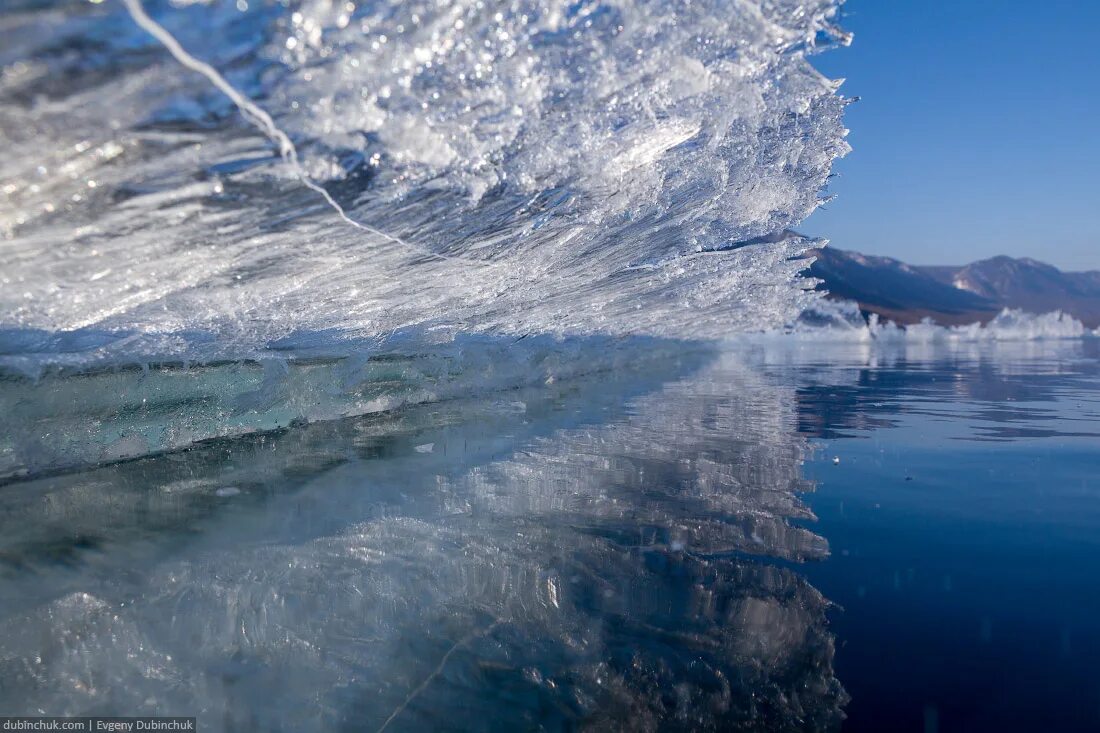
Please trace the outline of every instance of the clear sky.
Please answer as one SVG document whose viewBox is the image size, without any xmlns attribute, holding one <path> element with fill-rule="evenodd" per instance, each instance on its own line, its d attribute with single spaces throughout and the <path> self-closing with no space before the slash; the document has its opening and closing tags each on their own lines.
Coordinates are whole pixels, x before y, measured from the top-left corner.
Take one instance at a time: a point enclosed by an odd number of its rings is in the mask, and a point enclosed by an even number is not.
<svg viewBox="0 0 1100 733">
<path fill-rule="evenodd" d="M 853 152 L 837 163 L 829 191 L 838 197 L 804 223 L 800 230 L 829 238 L 839 248 L 892 256 L 919 264 L 957 264 L 998 254 L 1033 257 L 1070 270 L 1100 269 L 1100 52 L 1100 0 L 848 0 L 843 26 L 856 34 L 852 46 L 815 56 L 812 63 L 830 78 L 847 78 L 841 92 L 862 99 L 848 107 L 846 120 Z"/>
</svg>

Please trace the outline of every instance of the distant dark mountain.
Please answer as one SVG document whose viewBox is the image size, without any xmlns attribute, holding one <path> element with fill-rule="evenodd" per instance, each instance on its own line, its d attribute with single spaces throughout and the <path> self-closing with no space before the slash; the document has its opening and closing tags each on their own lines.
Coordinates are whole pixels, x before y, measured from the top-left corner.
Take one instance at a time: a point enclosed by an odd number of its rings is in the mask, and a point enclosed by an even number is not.
<svg viewBox="0 0 1100 733">
<path fill-rule="evenodd" d="M 872 256 L 827 247 L 816 251 L 817 259 L 808 273 L 824 281 L 819 288 L 827 291 L 830 297 L 857 301 L 862 310 L 903 324 L 917 322 L 925 316 L 945 325 L 987 321 L 1005 307 L 1040 313 L 1059 309 L 1072 315 L 1090 327 L 1100 326 L 1100 271 L 1065 273 L 1050 265 L 1033 260 L 1000 256 L 962 266 L 913 266 L 892 258 Z"/>
<path fill-rule="evenodd" d="M 940 324 L 951 325 L 990 320 L 1000 309 L 996 302 L 981 295 L 957 288 L 951 284 L 896 259 L 866 255 L 828 247 L 816 251 L 817 259 L 809 270 L 809 274 L 824 281 L 819 287 L 829 293 L 830 297 L 858 302 L 862 310 L 873 313 L 902 324 L 913 323 L 929 316 Z"/>
<path fill-rule="evenodd" d="M 1094 327 L 1100 322 L 1100 271 L 1078 272 L 1064 272 L 1050 265 L 1029 258 L 1015 259 L 1004 255 L 958 267 L 927 267 L 919 269 L 940 281 L 1003 305 L 1038 313 L 1059 309 L 1073 315 L 1087 325 Z"/>
</svg>

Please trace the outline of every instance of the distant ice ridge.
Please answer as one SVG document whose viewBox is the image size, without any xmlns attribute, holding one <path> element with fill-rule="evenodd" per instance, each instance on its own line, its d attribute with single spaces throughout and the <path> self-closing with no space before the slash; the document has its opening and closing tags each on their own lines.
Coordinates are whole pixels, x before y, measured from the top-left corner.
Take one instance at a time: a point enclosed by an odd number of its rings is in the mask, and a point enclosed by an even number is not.
<svg viewBox="0 0 1100 733">
<path fill-rule="evenodd" d="M 291 176 L 270 141 L 257 134 L 209 81 L 181 67 L 114 2 L 91 4 L 55 0 L 0 8 L 0 282 L 0 328 L 34 334 L 128 334 L 113 352 L 120 361 L 155 339 L 173 356 L 189 359 L 197 342 L 204 352 L 252 354 L 293 333 L 339 333 L 360 341 L 404 329 L 507 335 L 648 335 L 705 338 L 789 322 L 814 298 L 796 277 L 809 239 L 777 236 L 817 208 L 833 159 L 848 152 L 837 84 L 815 72 L 806 55 L 848 39 L 836 26 L 834 0 L 746 0 L 482 3 L 478 0 L 338 3 L 330 0 L 173 2 L 146 0 L 143 8 L 189 51 L 266 110 L 294 141 L 307 172 L 354 218 L 413 245 L 412 249 L 349 226 Z M 57 361 L 56 338 L 29 339 L 45 350 L 18 352 L 20 360 Z"/>
<path fill-rule="evenodd" d="M 1008 341 L 1024 341 L 1080 338 L 1095 333 L 1084 327 L 1080 321 L 1061 311 L 1054 311 L 1042 314 L 1033 314 L 1017 309 L 1005 308 L 986 325 L 975 323 L 965 326 L 941 327 L 926 319 L 920 323 L 905 329 L 905 339 L 932 340 L 943 338 L 971 341 L 985 340 Z M 874 326 L 880 331 L 899 330 L 893 323 Z"/>
<path fill-rule="evenodd" d="M 902 327 L 890 321 L 882 322 L 876 313 L 865 319 L 854 302 L 821 300 L 803 314 L 794 326 L 786 331 L 800 339 L 818 339 L 852 341 L 913 342 L 929 342 L 1035 341 L 1062 339 L 1075 339 L 1100 336 L 1100 329 L 1090 330 L 1071 315 L 1058 311 L 1041 314 L 1032 314 L 1019 309 L 1006 308 L 986 324 L 975 323 L 962 326 L 940 326 L 927 317 L 919 323 Z"/>
</svg>

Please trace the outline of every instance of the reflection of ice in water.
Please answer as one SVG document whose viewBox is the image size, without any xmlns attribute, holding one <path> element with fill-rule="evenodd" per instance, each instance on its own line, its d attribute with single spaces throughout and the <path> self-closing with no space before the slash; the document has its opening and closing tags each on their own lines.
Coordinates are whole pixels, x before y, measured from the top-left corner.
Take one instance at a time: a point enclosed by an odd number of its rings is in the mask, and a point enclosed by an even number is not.
<svg viewBox="0 0 1100 733">
<path fill-rule="evenodd" d="M 728 354 L 697 368 L 686 362 L 661 366 L 662 375 L 622 373 L 460 403 L 428 405 L 395 414 L 314 426 L 6 488 L 5 531 L 3 550 L 3 702 L 55 713 L 196 713 L 212 729 L 421 729 L 597 726 L 613 720 L 639 728 L 756 725 L 802 730 L 836 723 L 845 696 L 832 671 L 832 638 L 825 626 L 826 601 L 794 571 L 749 557 L 814 558 L 828 553 L 824 540 L 789 520 L 811 517 L 795 493 L 809 488 L 799 471 L 805 445 L 790 432 L 794 402 L 788 389 L 771 387 Z M 56 536 L 35 535 L 34 526 L 50 526 Z M 231 498 L 216 497 L 228 485 L 241 491 Z"/>
</svg>

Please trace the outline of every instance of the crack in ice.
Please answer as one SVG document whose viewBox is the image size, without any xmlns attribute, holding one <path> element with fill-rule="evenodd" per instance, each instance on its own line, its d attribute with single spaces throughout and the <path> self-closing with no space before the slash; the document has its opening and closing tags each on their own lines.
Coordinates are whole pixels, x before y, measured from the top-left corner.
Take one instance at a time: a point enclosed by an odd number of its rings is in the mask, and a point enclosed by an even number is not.
<svg viewBox="0 0 1100 733">
<path fill-rule="evenodd" d="M 470 261 L 436 253 L 411 243 L 353 218 L 345 210 L 325 188 L 313 180 L 302 167 L 296 147 L 287 134 L 279 128 L 268 113 L 234 87 L 211 65 L 191 55 L 168 30 L 151 18 L 145 11 L 141 0 L 121 0 L 134 22 L 155 38 L 181 65 L 200 74 L 231 100 L 247 120 L 277 146 L 284 161 L 290 166 L 301 183 L 321 196 L 343 221 L 356 228 L 404 247 L 444 261 L 473 262 L 480 265 L 493 265 L 496 263 Z"/>
<path fill-rule="evenodd" d="M 455 643 L 444 655 L 437 666 L 416 688 L 412 690 L 402 703 L 396 708 L 378 729 L 376 733 L 383 733 L 386 729 L 408 706 L 418 696 L 429 686 L 432 681 L 442 673 L 450 658 L 456 651 L 475 639 L 491 633 L 504 620 L 498 619 L 483 629 L 475 630 Z"/>
</svg>

